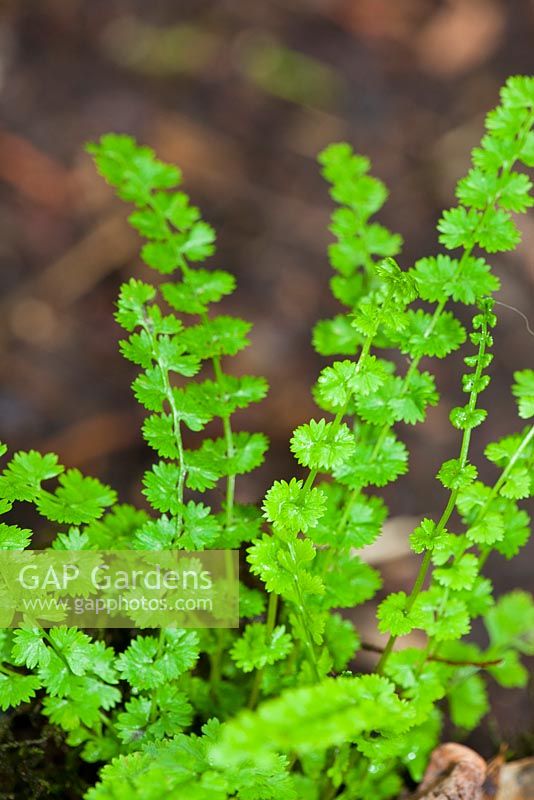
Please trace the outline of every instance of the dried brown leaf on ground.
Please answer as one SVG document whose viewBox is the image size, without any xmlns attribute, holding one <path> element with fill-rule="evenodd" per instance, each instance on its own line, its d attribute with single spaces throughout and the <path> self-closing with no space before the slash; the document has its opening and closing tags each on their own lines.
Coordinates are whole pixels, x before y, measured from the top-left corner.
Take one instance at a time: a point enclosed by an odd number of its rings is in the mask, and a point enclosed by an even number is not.
<svg viewBox="0 0 534 800">
<path fill-rule="evenodd" d="M 505 21 L 503 9 L 492 0 L 453 0 L 435 13 L 416 39 L 415 48 L 423 69 L 429 73 L 444 77 L 461 75 L 487 60 L 499 46 L 503 34 Z"/>
<path fill-rule="evenodd" d="M 73 179 L 71 173 L 59 162 L 32 144 L 30 140 L 5 130 L 0 130 L 0 179 L 9 183 L 20 193 L 34 202 L 60 214 L 70 213 L 71 204 L 75 199 Z"/>
<path fill-rule="evenodd" d="M 139 416 L 136 411 L 132 412 L 128 409 L 121 409 L 116 411 L 104 411 L 79 421 L 63 429 L 55 435 L 48 438 L 40 443 L 40 449 L 46 452 L 51 451 L 58 453 L 62 462 L 68 466 L 73 465 L 85 465 L 89 462 L 101 459 L 111 454 L 136 446 L 138 439 Z"/>
<path fill-rule="evenodd" d="M 530 757 L 522 760 L 506 764 L 501 768 L 500 775 L 499 785 L 495 800 L 534 800 L 534 757 Z M 490 796 L 487 797 L 483 800 L 490 800 Z"/>
<path fill-rule="evenodd" d="M 136 235 L 127 227 L 123 213 L 109 215 L 97 223 L 74 245 L 50 266 L 42 270 L 37 276 L 18 287 L 11 293 L 1 299 L 0 308 L 1 314 L 6 314 L 11 322 L 17 315 L 17 304 L 30 298 L 33 300 L 48 301 L 56 308 L 66 307 L 72 304 L 89 291 L 111 272 L 134 256 L 138 243 Z"/>
<path fill-rule="evenodd" d="M 534 757 L 504 764 L 504 750 L 494 759 L 487 764 L 474 750 L 456 743 L 446 743 L 436 748 L 433 753 L 422 783 L 412 800 L 534 800 Z"/>
<path fill-rule="evenodd" d="M 483 786 L 487 771 L 486 762 L 479 755 L 469 748 L 455 743 L 447 743 L 435 748 L 420 788 L 413 800 L 483 800 Z"/>
</svg>

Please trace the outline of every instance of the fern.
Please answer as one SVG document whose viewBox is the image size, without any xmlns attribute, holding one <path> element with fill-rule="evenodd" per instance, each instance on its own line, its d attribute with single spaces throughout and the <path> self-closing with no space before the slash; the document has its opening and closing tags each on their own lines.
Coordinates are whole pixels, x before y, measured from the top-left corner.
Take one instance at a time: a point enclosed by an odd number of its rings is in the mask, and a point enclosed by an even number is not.
<svg viewBox="0 0 534 800">
<path fill-rule="evenodd" d="M 134 209 L 128 220 L 144 240 L 141 259 L 161 276 L 151 283 L 133 278 L 121 287 L 115 318 L 126 333 L 119 350 L 139 370 L 131 388 L 146 412 L 141 434 L 156 456 L 141 481 L 148 511 L 117 503 L 116 493 L 97 479 L 62 467 L 54 454 L 14 453 L 0 475 L 0 513 L 9 513 L 19 503 L 31 503 L 57 533 L 52 548 L 73 551 L 107 549 L 168 550 L 241 549 L 247 558 L 240 585 L 241 629 L 163 629 L 135 635 L 126 643 L 107 642 L 62 625 L 46 630 L 29 617 L 19 630 L 0 629 L 0 707 L 4 710 L 39 697 L 43 712 L 88 762 L 108 762 L 87 800 L 159 798 L 163 786 L 168 796 L 212 800 L 311 800 L 391 798 L 402 790 L 407 774 L 419 781 L 447 715 L 463 732 L 477 726 L 488 710 L 487 676 L 506 687 L 524 686 L 528 677 L 520 656 L 533 653 L 534 604 L 528 593 L 517 590 L 496 600 L 483 566 L 491 552 L 513 558 L 528 539 L 530 519 L 520 503 L 533 494 L 534 428 L 531 423 L 486 447 L 485 456 L 496 469 L 493 484 L 482 483 L 470 455 L 471 441 L 488 416 L 482 400 L 491 378 L 493 336 L 497 323 L 493 295 L 500 287 L 487 255 L 516 248 L 520 237 L 515 217 L 532 206 L 531 181 L 521 167 L 534 167 L 534 78 L 513 77 L 503 87 L 500 105 L 488 115 L 482 144 L 473 151 L 473 167 L 457 185 L 458 205 L 444 212 L 437 227 L 445 251 L 421 258 L 407 270 L 397 264 L 403 240 L 372 219 L 388 197 L 384 185 L 369 174 L 370 162 L 345 144 L 331 145 L 318 157 L 336 207 L 332 215 L 331 290 L 344 309 L 333 319 L 318 322 L 312 339 L 320 355 L 341 357 L 323 368 L 312 391 L 319 412 L 294 431 L 289 446 L 297 464 L 294 478 L 273 482 L 260 507 L 236 503 L 236 481 L 262 463 L 269 443 L 263 433 L 238 430 L 238 411 L 264 398 L 268 388 L 264 378 L 227 373 L 228 360 L 248 345 L 251 324 L 213 309 L 236 288 L 230 272 L 198 266 L 215 252 L 215 234 L 180 187 L 182 175 L 126 136 L 109 134 L 88 148 L 101 174 Z M 460 382 L 467 401 L 449 413 L 458 438 L 457 456 L 445 462 L 436 474 L 445 494 L 442 514 L 422 519 L 409 536 L 419 570 L 411 591 L 393 591 L 377 605 L 377 631 L 387 637 L 384 648 L 362 643 L 353 622 L 337 612 L 369 601 L 381 586 L 381 576 L 358 553 L 379 537 L 389 509 L 376 491 L 409 471 L 408 450 L 402 439 L 403 426 L 419 424 L 439 398 L 431 362 L 465 346 L 465 372 Z M 534 370 L 518 369 L 512 389 L 522 421 L 534 417 Z M 31 544 L 32 531 L 2 522 L 0 550 L 23 550 Z M 373 675 L 352 671 L 360 647 L 380 651 Z M 482 648 L 466 638 L 478 617 L 486 628 L 488 645 Z M 453 302 L 473 309 L 469 332 L 455 315 Z M 416 629 L 426 636 L 424 648 L 407 647 L 401 639 Z M 223 488 L 223 501 L 215 506 L 215 488 Z"/>
</svg>

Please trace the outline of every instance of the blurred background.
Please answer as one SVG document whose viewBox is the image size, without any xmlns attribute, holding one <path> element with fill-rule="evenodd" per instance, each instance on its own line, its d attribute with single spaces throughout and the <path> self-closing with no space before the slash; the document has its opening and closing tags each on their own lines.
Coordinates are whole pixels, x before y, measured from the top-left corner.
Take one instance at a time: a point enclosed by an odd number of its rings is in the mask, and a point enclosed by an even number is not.
<svg viewBox="0 0 534 800">
<path fill-rule="evenodd" d="M 331 203 L 315 162 L 318 151 L 332 141 L 345 140 L 372 159 L 374 173 L 388 184 L 391 194 L 380 220 L 406 239 L 401 264 L 408 268 L 416 257 L 437 252 L 435 225 L 442 208 L 452 204 L 455 180 L 467 170 L 470 150 L 480 140 L 485 112 L 497 102 L 498 88 L 509 74 L 533 71 L 534 4 L 526 0 L 279 0 L 253 3 L 243 0 L 91 0 L 2 0 L 0 7 L 0 437 L 12 447 L 57 451 L 62 462 L 113 483 L 125 501 L 140 502 L 139 479 L 150 457 L 138 434 L 142 415 L 127 387 L 136 371 L 119 357 L 112 309 L 120 283 L 132 274 L 147 275 L 137 256 L 139 241 L 126 224 L 127 210 L 95 174 L 83 143 L 108 131 L 131 133 L 183 168 L 186 189 L 218 232 L 218 251 L 210 264 L 236 272 L 239 287 L 223 308 L 253 321 L 252 346 L 235 360 L 234 370 L 266 375 L 272 387 L 268 400 L 237 420 L 241 427 L 265 430 L 273 442 L 267 466 L 240 483 L 239 499 L 257 501 L 273 479 L 294 474 L 287 441 L 293 428 L 318 412 L 308 391 L 325 362 L 313 353 L 309 334 L 314 323 L 339 311 L 327 288 L 330 272 L 326 254 Z M 441 461 L 456 454 L 459 439 L 448 423 L 449 409 L 459 400 L 460 355 L 432 365 L 444 400 L 422 427 L 400 431 L 411 448 L 411 473 L 385 492 L 396 521 L 380 554 L 387 577 L 396 588 L 411 580 L 412 560 L 404 558 L 407 517 L 436 513 L 444 497 L 433 477 Z M 480 456 L 487 441 L 519 428 L 509 390 L 513 371 L 532 365 L 533 339 L 519 315 L 500 306 L 492 385 L 484 397 L 491 419 L 480 431 L 473 452 Z M 534 218 L 519 220 L 524 240 L 516 254 L 494 256 L 493 264 L 502 281 L 501 300 L 534 318 Z M 513 562 L 490 562 L 499 591 L 531 582 L 532 549 Z M 525 705 L 518 691 L 502 698 L 518 715 Z M 481 475 L 492 480 L 492 467 L 482 465 Z"/>
</svg>

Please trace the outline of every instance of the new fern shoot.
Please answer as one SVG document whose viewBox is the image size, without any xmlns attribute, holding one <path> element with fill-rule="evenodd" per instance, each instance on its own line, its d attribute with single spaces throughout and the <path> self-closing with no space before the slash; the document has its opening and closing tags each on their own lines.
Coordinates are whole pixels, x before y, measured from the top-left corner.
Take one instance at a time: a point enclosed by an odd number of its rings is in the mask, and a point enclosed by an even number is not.
<svg viewBox="0 0 534 800">
<path fill-rule="evenodd" d="M 486 118 L 486 132 L 456 190 L 457 204 L 440 217 L 436 253 L 402 268 L 402 238 L 374 220 L 388 196 L 384 184 L 370 174 L 370 162 L 345 143 L 328 146 L 318 158 L 333 200 L 330 288 L 342 307 L 336 318 L 319 321 L 312 336 L 315 349 L 328 360 L 312 390 L 318 413 L 295 430 L 289 445 L 295 460 L 295 478 L 276 481 L 257 504 L 239 504 L 238 479 L 263 463 L 269 442 L 262 432 L 240 430 L 240 410 L 265 398 L 268 383 L 261 377 L 233 375 L 231 358 L 248 345 L 249 322 L 217 312 L 217 304 L 235 290 L 233 275 L 205 264 L 215 252 L 215 233 L 181 188 L 181 173 L 127 136 L 110 134 L 88 148 L 101 175 L 133 209 L 128 219 L 144 241 L 141 258 L 157 275 L 153 281 L 131 279 L 121 287 L 115 318 L 124 331 L 120 352 L 138 368 L 132 391 L 146 412 L 142 433 L 155 458 L 142 480 L 146 509 L 120 504 L 112 489 L 74 469 L 64 470 L 56 456 L 33 451 L 13 453 L 0 475 L 0 511 L 12 517 L 19 503 L 31 503 L 57 533 L 52 549 L 241 550 L 240 629 L 171 629 L 133 631 L 128 642 L 108 630 L 103 638 L 63 626 L 45 629 L 33 618 L 17 630 L 0 629 L 0 707 L 4 710 L 33 701 L 86 761 L 102 765 L 99 782 L 86 793 L 87 800 L 150 800 L 162 797 L 193 800 L 379 800 L 396 797 L 409 780 L 419 781 L 447 716 L 461 733 L 475 728 L 489 710 L 487 679 L 506 687 L 524 686 L 528 678 L 520 656 L 534 652 L 534 603 L 520 588 L 496 599 L 483 567 L 490 553 L 513 558 L 529 538 L 529 517 L 523 505 L 534 489 L 534 369 L 518 363 L 512 388 L 520 420 L 505 438 L 487 445 L 485 456 L 493 466 L 493 483 L 483 483 L 471 458 L 471 443 L 488 416 L 483 394 L 491 379 L 493 338 L 499 331 L 493 297 L 500 285 L 491 265 L 491 254 L 513 250 L 521 239 L 516 219 L 534 204 L 526 168 L 534 167 L 534 77 L 513 77 L 502 88 L 500 103 Z M 440 402 L 432 364 L 463 347 L 465 372 L 458 377 L 466 402 L 449 413 L 457 438 L 457 455 L 439 468 L 444 508 L 433 517 L 423 518 L 409 537 L 418 572 L 410 592 L 394 591 L 377 605 L 377 665 L 370 675 L 359 672 L 358 606 L 374 597 L 382 585 L 380 573 L 366 562 L 365 548 L 378 538 L 389 512 L 378 490 L 409 471 L 408 450 L 402 439 L 404 427 L 424 422 L 427 408 Z M 9 523 L 0 524 L 0 549 L 21 550 L 30 546 L 33 532 Z M 480 618 L 486 628 L 486 645 L 477 645 L 469 637 L 473 620 Z M 407 647 L 403 638 L 416 629 L 425 635 L 423 648 Z M 468 331 L 454 312 L 459 303 L 471 310 Z"/>
</svg>

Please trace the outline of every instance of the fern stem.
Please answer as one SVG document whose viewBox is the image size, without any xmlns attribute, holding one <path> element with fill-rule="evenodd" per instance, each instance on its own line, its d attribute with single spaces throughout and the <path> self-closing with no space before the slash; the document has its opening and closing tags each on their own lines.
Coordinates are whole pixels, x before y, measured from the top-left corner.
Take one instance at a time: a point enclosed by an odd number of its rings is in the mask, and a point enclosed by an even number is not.
<svg viewBox="0 0 534 800">
<path fill-rule="evenodd" d="M 275 626 L 278 607 L 278 595 L 272 591 L 269 596 L 266 623 L 266 640 L 270 639 Z M 248 708 L 253 709 L 256 707 L 259 697 L 264 671 L 264 667 L 256 670 L 251 692 L 247 706 Z"/>
<path fill-rule="evenodd" d="M 312 636 L 308 625 L 306 609 L 298 582 L 295 578 L 294 583 L 299 601 L 297 611 L 297 615 L 301 624 L 305 639 L 305 647 L 308 654 L 308 658 L 315 680 L 319 681 L 321 679 L 316 652 Z M 376 324 L 373 326 L 373 330 L 367 335 L 358 358 L 356 366 L 357 373 L 360 371 L 369 353 L 380 323 L 380 316 L 377 316 Z M 336 413 L 332 425 L 332 430 L 334 434 L 338 431 L 346 414 L 348 409 L 348 405 Z M 319 473 L 319 469 L 311 469 L 303 486 L 304 491 L 310 491 Z M 293 560 L 295 561 L 295 556 L 290 543 L 288 547 Z"/>
<path fill-rule="evenodd" d="M 172 387 L 170 381 L 168 369 L 161 359 L 156 358 L 156 362 L 162 374 L 165 390 L 165 398 L 171 411 L 173 433 L 178 453 L 179 475 L 177 486 L 177 494 L 179 511 L 175 516 L 175 529 L 174 540 L 178 537 L 181 532 L 183 515 L 181 509 L 183 505 L 186 470 L 179 412 L 176 405 Z M 154 340 L 154 335 L 150 321 L 145 314 L 143 327 L 153 343 L 154 352 L 158 352 Z"/>
<path fill-rule="evenodd" d="M 151 705 L 149 715 L 149 719 L 152 723 L 156 720 L 157 714 L 157 704 L 156 700 L 157 696 L 157 687 L 153 688 L 151 693 L 150 698 Z M 160 628 L 159 632 L 158 643 L 155 659 L 156 660 L 162 655 L 165 643 L 165 629 Z"/>
<path fill-rule="evenodd" d="M 431 565 L 432 552 L 429 548 L 426 552 L 421 563 L 414 585 L 408 599 L 406 606 L 406 614 L 411 611 L 415 602 L 423 587 L 428 572 Z M 454 509 L 458 493 L 455 489 L 451 494 L 446 507 L 439 521 L 435 531 L 436 535 L 442 533 Z M 390 635 L 381 657 L 377 665 L 376 670 L 377 674 L 382 674 L 385 666 L 391 653 L 398 636 L 394 635 Z"/>
<path fill-rule="evenodd" d="M 482 373 L 486 346 L 487 326 L 485 320 L 482 325 L 482 336 L 478 351 L 473 386 L 469 394 L 468 408 L 470 412 L 474 411 L 480 391 L 479 384 Z M 406 615 L 410 613 L 422 589 L 431 565 L 432 553 L 431 547 L 426 552 L 421 563 L 415 582 L 406 604 Z M 459 491 L 458 489 L 452 489 L 448 501 L 436 527 L 434 535 L 436 539 L 442 534 L 454 510 Z M 465 467 L 467 463 L 472 430 L 472 427 L 468 427 L 463 430 L 459 460 L 461 470 Z M 391 634 L 384 651 L 377 665 L 376 671 L 381 675 L 391 652 L 398 637 Z"/>
<path fill-rule="evenodd" d="M 491 503 L 502 487 L 511 471 L 522 454 L 534 437 L 534 425 L 532 425 L 525 434 L 511 458 L 498 479 L 492 488 L 484 504 L 478 513 L 473 524 L 477 524 L 487 511 Z"/>
<path fill-rule="evenodd" d="M 294 585 L 298 598 L 298 602 L 296 610 L 302 629 L 304 636 L 305 646 L 308 653 L 308 658 L 315 680 L 319 681 L 321 680 L 315 648 L 312 635 L 308 626 L 306 609 L 298 580 L 294 577 Z M 293 561 L 296 565 L 296 560 L 294 550 L 291 542 L 288 542 L 288 549 Z"/>
<path fill-rule="evenodd" d="M 235 493 L 235 487 L 236 477 L 234 473 L 227 476 L 226 489 L 225 522 L 228 531 L 233 521 L 233 516 Z M 226 454 L 228 459 L 233 458 L 235 451 L 232 427 L 231 428 L 230 414 L 222 417 L 223 430 L 226 446 Z M 219 356 L 214 356 L 212 359 L 213 368 L 216 381 L 222 392 L 224 376 L 221 364 L 221 360 Z M 225 548 L 225 561 L 227 577 L 231 582 L 234 578 L 234 574 L 232 552 Z M 207 321 L 207 315 L 203 313 L 202 317 L 203 321 Z"/>
<path fill-rule="evenodd" d="M 235 493 L 235 474 L 231 474 L 227 476 L 226 499 L 226 526 L 229 528 L 233 520 L 233 512 Z M 226 446 L 226 454 L 229 459 L 233 457 L 235 452 L 232 427 L 231 428 L 230 415 L 222 416 L 223 429 Z M 212 360 L 215 377 L 221 391 L 224 377 L 221 364 L 221 360 L 219 356 L 214 356 Z M 203 315 L 204 322 L 207 320 L 207 316 Z"/>
<path fill-rule="evenodd" d="M 448 297 L 438 303 L 431 320 L 424 333 L 424 338 L 427 339 L 432 334 L 448 303 Z M 423 357 L 419 356 L 412 360 L 403 380 L 399 395 L 403 397 L 409 389 L 409 384 Z M 370 459 L 374 459 L 380 450 L 389 431 L 394 426 L 387 422 L 380 431 Z M 499 197 L 501 192 L 497 191 L 493 197 L 489 198 L 486 206 L 475 229 L 475 234 L 483 224 L 488 209 L 493 208 Z M 458 265 L 458 274 L 460 275 L 474 248 L 474 244 L 464 249 Z M 524 141 L 534 121 L 534 113 L 528 118 L 518 136 L 518 141 Z M 515 159 L 508 164 L 504 164 L 500 171 L 503 178 L 510 173 L 515 163 Z"/>
<path fill-rule="evenodd" d="M 171 409 L 171 413 L 173 422 L 173 430 L 178 452 L 179 475 L 177 489 L 179 508 L 182 508 L 184 497 L 184 490 L 186 474 L 186 470 L 183 444 L 179 414 L 175 403 L 168 373 L 160 364 L 163 373 L 166 391 L 167 401 Z M 176 515 L 175 534 L 175 539 L 180 535 L 182 524 L 182 510 Z"/>
</svg>

